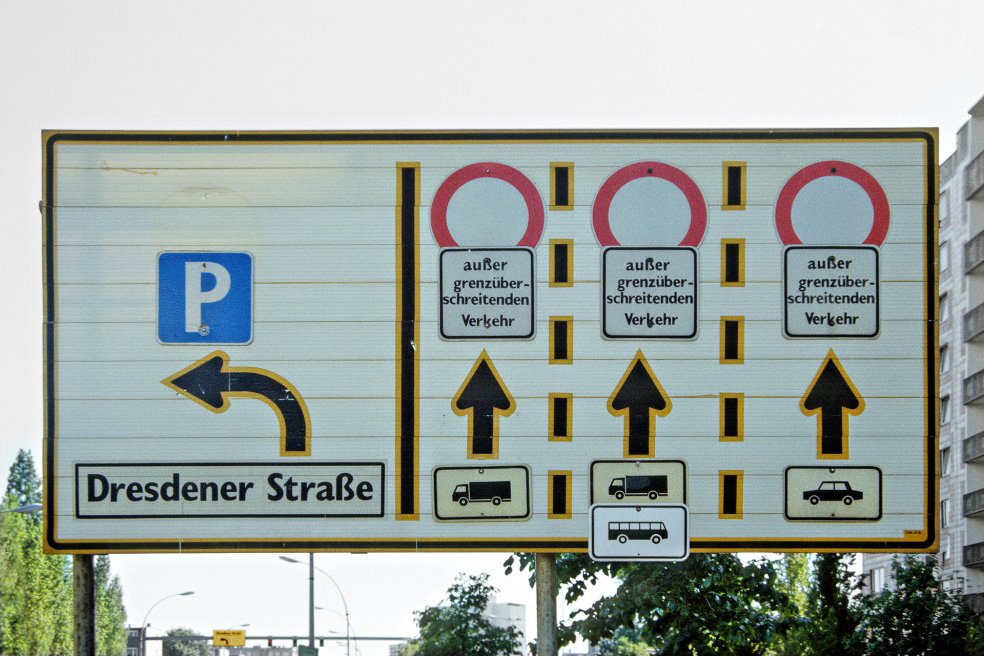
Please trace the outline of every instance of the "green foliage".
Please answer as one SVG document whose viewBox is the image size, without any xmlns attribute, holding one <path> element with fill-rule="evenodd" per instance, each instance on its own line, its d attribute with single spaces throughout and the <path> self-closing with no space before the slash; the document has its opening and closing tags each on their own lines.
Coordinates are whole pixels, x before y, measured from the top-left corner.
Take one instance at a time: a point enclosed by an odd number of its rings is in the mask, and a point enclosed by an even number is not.
<svg viewBox="0 0 984 656">
<path fill-rule="evenodd" d="M 2 593 L 0 604 L 0 645 L 4 653 L 13 656 L 45 656 L 51 654 L 69 654 L 72 650 L 72 588 L 70 559 L 64 556 L 46 556 L 41 551 L 41 524 L 22 515 L 14 513 L 4 513 L 2 521 L 0 539 L 0 589 Z M 5 504 L 5 508 L 19 507 L 19 501 L 12 495 Z"/>
<path fill-rule="evenodd" d="M 38 514 L 25 515 L 6 511 L 0 517 L 0 652 L 10 656 L 37 656 L 66 655 L 72 653 L 72 595 L 71 562 L 67 556 L 45 556 L 42 551 L 42 523 Z M 40 482 L 34 470 L 33 459 L 29 452 L 21 450 L 11 468 L 3 509 L 8 511 L 41 500 Z"/>
<path fill-rule="evenodd" d="M 8 656 L 66 656 L 73 651 L 73 600 L 72 563 L 68 556 L 45 555 L 42 550 L 42 525 L 40 513 L 25 514 L 6 512 L 0 515 L 0 652 Z M 125 650 L 126 639 L 122 589 L 118 578 L 111 575 L 108 556 L 100 556 L 95 560 L 97 656 L 120 656 Z M 20 450 L 10 470 L 3 510 L 12 510 L 41 500 L 40 480 L 36 474 L 31 452 Z"/>
<path fill-rule="evenodd" d="M 820 656 L 850 656 L 860 653 L 854 636 L 861 618 L 860 609 L 855 601 L 860 588 L 860 579 L 851 573 L 854 555 L 828 553 L 817 554 L 814 564 L 814 585 L 811 590 L 809 612 L 812 620 L 810 636 L 813 647 L 810 653 Z"/>
<path fill-rule="evenodd" d="M 649 645 L 642 641 L 639 629 L 635 627 L 619 627 L 615 632 L 613 637 L 604 639 L 598 645 L 599 656 L 648 656 L 650 649 Z"/>
<path fill-rule="evenodd" d="M 754 562 L 744 565 L 731 555 L 693 555 L 685 563 L 657 564 L 596 563 L 581 554 L 558 555 L 558 577 L 569 603 L 576 601 L 601 576 L 611 576 L 619 583 L 618 592 L 572 614 L 569 623 L 560 627 L 561 642 L 572 642 L 578 635 L 598 645 L 603 655 L 643 655 L 646 643 L 659 655 L 691 655 L 717 654 L 787 656 L 918 656 L 984 655 L 984 627 L 959 594 L 943 591 L 935 576 L 936 559 L 908 557 L 892 566 L 895 589 L 867 599 L 860 596 L 860 578 L 852 573 L 853 554 L 818 554 L 811 560 L 804 554 L 790 554 L 775 562 Z M 531 584 L 535 582 L 535 557 L 531 554 L 514 554 L 503 563 L 508 574 L 516 568 L 529 571 Z"/>
<path fill-rule="evenodd" d="M 20 449 L 9 471 L 7 487 L 5 494 L 7 498 L 13 497 L 12 508 L 21 507 L 30 504 L 42 502 L 41 482 L 36 473 L 33 457 L 30 451 Z"/>
<path fill-rule="evenodd" d="M 893 575 L 896 585 L 894 590 L 887 590 L 864 601 L 865 614 L 860 626 L 860 633 L 863 637 L 861 653 L 871 656 L 886 656 L 976 654 L 982 653 L 982 633 L 979 621 L 960 596 L 942 589 L 935 575 L 936 557 L 918 558 L 910 556 L 893 562 Z"/>
<path fill-rule="evenodd" d="M 853 554 L 815 554 L 811 568 L 806 554 L 789 554 L 783 558 L 781 567 L 786 573 L 783 578 L 790 594 L 795 598 L 800 620 L 784 635 L 775 642 L 773 649 L 778 656 L 855 656 L 859 654 L 857 628 L 862 614 L 857 600 L 861 580 L 852 573 Z"/>
<path fill-rule="evenodd" d="M 210 656 L 211 650 L 208 641 L 175 641 L 165 640 L 163 643 L 163 648 L 162 652 L 163 656 Z M 178 627 L 168 631 L 166 636 L 183 637 L 201 635 L 194 630 L 182 627 Z"/>
<path fill-rule="evenodd" d="M 794 607 L 802 611 L 807 607 L 808 596 L 810 588 L 810 561 L 807 553 L 784 553 L 777 564 L 780 588 L 786 595 Z"/>
<path fill-rule="evenodd" d="M 731 554 L 695 554 L 683 563 L 596 563 L 581 554 L 564 554 L 557 557 L 559 583 L 566 587 L 565 594 L 568 603 L 573 603 L 602 575 L 612 576 L 620 583 L 616 594 L 601 598 L 588 608 L 573 612 L 569 623 L 560 625 L 559 636 L 561 643 L 571 642 L 578 635 L 593 643 L 613 638 L 619 627 L 637 627 L 640 638 L 661 655 L 723 654 L 744 655 L 765 654 L 776 636 L 788 630 L 792 613 L 788 598 L 780 589 L 778 572 L 768 560 L 745 565 Z M 512 571 L 518 560 L 520 569 L 529 569 L 535 578 L 533 556 L 518 554 L 505 561 L 507 572 Z"/>
<path fill-rule="evenodd" d="M 448 590 L 447 603 L 415 612 L 420 637 L 411 642 L 410 649 L 404 653 L 416 656 L 503 656 L 517 652 L 520 647 L 520 634 L 515 627 L 504 628 L 495 626 L 483 615 L 497 589 L 487 584 L 488 574 L 467 576 L 460 573 Z"/>
</svg>

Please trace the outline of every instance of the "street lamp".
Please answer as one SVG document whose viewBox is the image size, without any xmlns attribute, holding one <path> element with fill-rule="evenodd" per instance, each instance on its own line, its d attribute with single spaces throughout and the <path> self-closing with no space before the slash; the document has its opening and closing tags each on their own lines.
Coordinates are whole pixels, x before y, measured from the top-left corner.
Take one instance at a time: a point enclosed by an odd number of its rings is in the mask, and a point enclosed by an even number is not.
<svg viewBox="0 0 984 656">
<path fill-rule="evenodd" d="M 0 512 L 8 513 L 27 514 L 38 512 L 42 510 L 43 508 L 42 504 L 38 503 L 31 503 L 17 508 L 2 510 Z"/>
<path fill-rule="evenodd" d="M 155 607 L 164 601 L 171 598 L 181 596 L 189 596 L 196 593 L 193 591 L 186 591 L 186 592 L 170 594 L 160 599 L 151 606 L 146 615 L 141 626 L 141 652 L 142 656 L 146 656 L 146 631 L 148 624 L 148 620 L 151 613 Z"/>
<path fill-rule="evenodd" d="M 350 647 L 351 633 L 348 607 L 345 597 L 339 585 L 331 575 L 314 565 L 314 553 L 310 553 L 309 558 L 309 629 L 310 646 L 314 648 L 315 644 L 314 612 L 315 610 L 314 597 L 314 574 L 315 570 L 325 576 L 334 586 L 338 592 L 343 603 L 344 613 L 346 624 L 346 655 L 350 656 Z M 303 562 L 286 556 L 280 556 L 281 560 L 295 564 L 304 564 Z"/>
</svg>

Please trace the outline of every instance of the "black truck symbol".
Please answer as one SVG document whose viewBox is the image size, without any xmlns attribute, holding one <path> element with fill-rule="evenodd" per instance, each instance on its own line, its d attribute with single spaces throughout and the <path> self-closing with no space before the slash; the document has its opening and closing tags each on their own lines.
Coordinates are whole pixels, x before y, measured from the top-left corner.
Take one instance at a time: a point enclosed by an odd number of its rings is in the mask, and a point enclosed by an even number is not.
<svg viewBox="0 0 984 656">
<path fill-rule="evenodd" d="M 613 478 L 609 486 L 608 494 L 620 500 L 627 496 L 646 496 L 651 500 L 655 500 L 661 496 L 668 496 L 667 475 L 630 475 L 622 477 Z"/>
<path fill-rule="evenodd" d="M 452 501 L 457 502 L 462 506 L 466 506 L 471 502 L 490 502 L 497 507 L 504 501 L 511 501 L 511 481 L 477 481 L 457 485 L 452 494 Z"/>
<path fill-rule="evenodd" d="M 657 544 L 668 537 L 668 532 L 664 523 L 659 521 L 655 522 L 621 522 L 613 521 L 608 523 L 608 540 L 616 540 L 623 545 L 629 540 L 647 540 Z"/>
<path fill-rule="evenodd" d="M 845 481 L 823 481 L 817 489 L 804 491 L 803 494 L 803 499 L 809 501 L 812 505 L 816 505 L 821 501 L 838 501 L 842 502 L 846 505 L 851 505 L 853 501 L 863 499 L 863 494 L 861 491 L 852 489 L 849 482 Z"/>
</svg>

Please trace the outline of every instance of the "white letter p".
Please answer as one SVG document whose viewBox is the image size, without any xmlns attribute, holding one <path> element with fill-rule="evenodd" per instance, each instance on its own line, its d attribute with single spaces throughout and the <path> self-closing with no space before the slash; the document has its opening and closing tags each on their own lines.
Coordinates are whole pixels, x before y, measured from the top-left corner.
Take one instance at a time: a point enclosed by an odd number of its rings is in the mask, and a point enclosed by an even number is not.
<svg viewBox="0 0 984 656">
<path fill-rule="evenodd" d="M 201 306 L 206 303 L 216 303 L 225 297 L 231 288 L 231 277 L 227 269 L 221 265 L 214 262 L 194 262 L 186 261 L 185 266 L 185 331 L 191 333 L 199 333 L 202 324 L 201 319 Z M 206 273 L 214 277 L 215 283 L 214 287 L 208 291 L 203 291 L 203 279 Z"/>
</svg>

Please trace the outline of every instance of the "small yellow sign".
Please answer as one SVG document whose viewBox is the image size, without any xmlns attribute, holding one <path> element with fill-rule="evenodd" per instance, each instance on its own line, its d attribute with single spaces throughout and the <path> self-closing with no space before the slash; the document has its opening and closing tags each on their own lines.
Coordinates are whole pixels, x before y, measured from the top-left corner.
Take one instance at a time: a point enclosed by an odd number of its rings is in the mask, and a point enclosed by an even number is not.
<svg viewBox="0 0 984 656">
<path fill-rule="evenodd" d="M 217 647 L 232 646 L 245 646 L 246 642 L 246 634 L 245 630 L 213 630 L 213 646 Z"/>
</svg>

